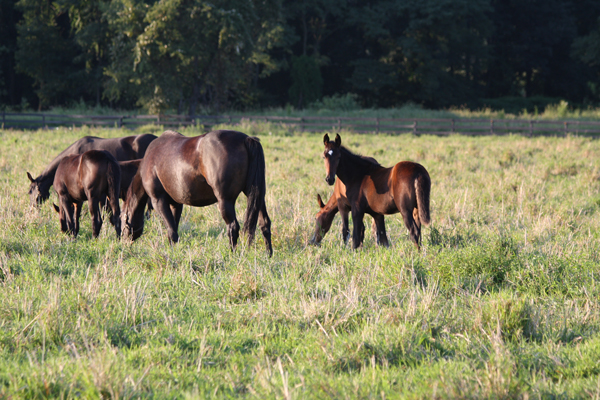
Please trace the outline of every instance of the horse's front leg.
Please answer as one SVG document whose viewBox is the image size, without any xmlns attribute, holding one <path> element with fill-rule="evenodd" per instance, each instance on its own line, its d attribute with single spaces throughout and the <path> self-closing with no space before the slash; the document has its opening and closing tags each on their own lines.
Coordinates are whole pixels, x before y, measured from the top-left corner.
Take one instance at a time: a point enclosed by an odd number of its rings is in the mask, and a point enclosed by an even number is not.
<svg viewBox="0 0 600 400">
<path fill-rule="evenodd" d="M 352 248 L 356 249 L 362 244 L 364 237 L 364 211 L 359 209 L 356 207 L 352 207 L 353 229 L 353 243 Z"/>
<path fill-rule="evenodd" d="M 344 245 L 348 243 L 347 242 L 349 237 L 349 212 L 347 208 L 338 206 L 339 211 L 342 219 L 342 237 Z"/>
<path fill-rule="evenodd" d="M 239 235 L 239 224 L 236 217 L 235 206 L 235 202 L 227 200 L 220 199 L 218 202 L 218 206 L 221 213 L 222 217 L 227 225 L 227 231 L 230 243 L 231 249 L 235 249 Z"/>
<path fill-rule="evenodd" d="M 171 207 L 165 196 L 160 197 L 154 198 L 152 200 L 154 209 L 160 214 L 164 221 L 167 226 L 167 234 L 169 239 L 171 243 L 177 243 L 179 238 L 177 230 L 178 226 L 177 222 L 173 213 Z"/>
<path fill-rule="evenodd" d="M 385 224 L 385 219 L 383 214 L 373 214 L 374 222 L 374 228 L 375 226 L 377 244 L 381 246 L 389 247 L 389 244 L 386 231 Z"/>
</svg>

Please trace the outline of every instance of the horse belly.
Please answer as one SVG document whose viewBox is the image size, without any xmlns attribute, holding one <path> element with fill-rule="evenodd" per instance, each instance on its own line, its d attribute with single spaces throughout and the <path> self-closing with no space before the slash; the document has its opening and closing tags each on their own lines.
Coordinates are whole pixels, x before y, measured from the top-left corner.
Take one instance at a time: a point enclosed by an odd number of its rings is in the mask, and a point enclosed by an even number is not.
<svg viewBox="0 0 600 400">
<path fill-rule="evenodd" d="M 207 206 L 217 202 L 217 200 L 213 190 L 204 179 L 200 183 L 197 179 L 193 184 L 187 184 L 179 185 L 172 190 L 166 190 L 176 203 L 199 207 Z"/>
<path fill-rule="evenodd" d="M 188 204 L 198 207 L 208 206 L 217 202 L 217 199 L 212 188 L 208 184 L 205 180 L 204 182 L 194 185 L 193 190 L 190 194 L 191 194 L 190 199 Z"/>
</svg>

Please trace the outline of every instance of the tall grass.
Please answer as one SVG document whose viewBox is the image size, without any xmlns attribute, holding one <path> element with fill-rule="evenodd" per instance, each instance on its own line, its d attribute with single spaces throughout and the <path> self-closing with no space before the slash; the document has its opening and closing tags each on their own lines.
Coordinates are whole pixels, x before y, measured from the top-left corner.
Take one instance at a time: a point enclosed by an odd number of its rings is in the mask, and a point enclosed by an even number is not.
<svg viewBox="0 0 600 400">
<path fill-rule="evenodd" d="M 319 248 L 306 245 L 314 229 L 317 192 L 326 197 L 333 191 L 323 180 L 322 134 L 298 134 L 278 125 L 248 124 L 236 128 L 261 138 L 267 163 L 267 206 L 273 221 L 274 257 L 268 259 L 260 236 L 251 247 L 243 242 L 234 253 L 229 250 L 224 224 L 216 207 L 184 208 L 178 245 L 169 245 L 163 223 L 155 212 L 147 223 L 144 235 L 136 243 L 118 242 L 105 224 L 98 239 L 92 240 L 89 214 L 82 215 L 80 236 L 74 241 L 62 234 L 50 201 L 38 209 L 28 207 L 26 170 L 38 174 L 51 159 L 75 139 L 88 134 L 112 138 L 130 133 L 124 130 L 63 129 L 34 132 L 0 130 L 0 398 L 197 398 L 201 397 L 318 398 L 588 398 L 600 395 L 600 273 L 598 268 L 600 257 L 600 142 L 587 138 L 460 137 L 357 135 L 342 131 L 343 143 L 357 153 L 376 157 L 384 166 L 408 159 L 424 164 L 432 178 L 432 226 L 424 230 L 423 252 L 416 252 L 398 215 L 385 218 L 392 248 L 378 248 L 370 234 L 357 252 L 341 245 L 339 218 Z M 238 217 L 244 214 L 245 199 L 242 195 L 237 204 Z"/>
</svg>

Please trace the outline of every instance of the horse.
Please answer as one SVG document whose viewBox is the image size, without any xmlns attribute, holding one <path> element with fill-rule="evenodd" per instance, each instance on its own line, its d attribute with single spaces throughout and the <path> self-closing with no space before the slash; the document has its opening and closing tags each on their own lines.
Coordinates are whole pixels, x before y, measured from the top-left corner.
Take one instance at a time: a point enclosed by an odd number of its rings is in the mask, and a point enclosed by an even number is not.
<svg viewBox="0 0 600 400">
<path fill-rule="evenodd" d="M 157 136 L 150 134 L 141 134 L 143 135 L 130 136 L 119 138 L 112 138 L 108 139 L 90 136 L 86 136 L 76 141 L 55 157 L 40 175 L 34 179 L 28 171 L 27 176 L 30 181 L 30 185 L 28 193 L 30 197 L 31 206 L 40 205 L 49 198 L 50 194 L 49 190 L 52 185 L 57 168 L 59 164 L 65 157 L 73 155 L 78 155 L 90 150 L 105 150 L 112 154 L 117 161 L 123 161 L 143 158 L 147 147 Z"/>
<path fill-rule="evenodd" d="M 76 237 L 79 231 L 79 222 L 83 201 L 88 201 L 90 214 L 92 218 L 92 230 L 94 238 L 98 237 L 102 224 L 100 206 L 105 203 L 108 197 L 112 213 L 110 221 L 114 226 L 118 239 L 121 234 L 119 195 L 121 180 L 121 170 L 115 158 L 106 150 L 91 150 L 79 155 L 72 155 L 64 157 L 59 163 L 56 169 L 53 184 L 59 198 L 59 206 L 54 204 L 54 208 L 58 212 L 62 231 Z"/>
<path fill-rule="evenodd" d="M 430 197 L 431 181 L 427 170 L 420 164 L 407 161 L 400 162 L 389 168 L 385 168 L 372 158 L 357 155 L 341 145 L 341 138 L 338 133 L 334 141 L 330 141 L 328 134 L 324 134 L 323 141 L 325 147 L 323 155 L 326 174 L 325 180 L 330 185 L 334 185 L 336 175 L 346 188 L 346 196 L 350 205 L 353 221 L 353 239 L 352 246 L 354 250 L 361 245 L 364 238 L 364 227 L 363 220 L 365 213 L 370 215 L 375 219 L 377 242 L 385 247 L 389 246 L 385 226 L 384 216 L 400 212 L 414 244 L 420 251 L 421 233 L 421 224 L 430 225 Z"/>
<path fill-rule="evenodd" d="M 171 243 L 176 243 L 179 237 L 177 232 L 183 205 L 202 207 L 217 203 L 222 217 L 227 225 L 227 233 L 232 251 L 236 247 L 239 234 L 239 224 L 236 217 L 235 202 L 241 191 L 247 196 L 248 202 L 243 231 L 248 234 L 248 244 L 252 242 L 258 221 L 270 257 L 272 253 L 270 221 L 264 199 L 266 191 L 264 153 L 258 138 L 248 136 L 241 132 L 225 130 L 218 130 L 194 137 L 186 137 L 175 131 L 166 131 L 157 139 L 150 144 L 128 191 L 122 214 L 123 234 L 135 240 L 142 234 L 144 225 L 143 210 L 146 199 L 150 197 L 153 207 L 162 217 L 167 227 L 168 237 Z"/>
<path fill-rule="evenodd" d="M 338 211 L 342 218 L 342 240 L 345 245 L 349 237 L 349 221 L 348 216 L 351 210 L 350 204 L 346 196 L 346 187 L 339 179 L 335 181 L 334 192 L 325 205 L 321 197 L 318 193 L 316 198 L 320 208 L 315 219 L 316 221 L 315 232 L 309 244 L 319 245 L 325 235 L 330 229 L 334 218 Z M 376 226 L 374 220 L 372 226 L 372 231 L 376 234 Z M 361 235 L 364 236 L 364 228 Z"/>
</svg>

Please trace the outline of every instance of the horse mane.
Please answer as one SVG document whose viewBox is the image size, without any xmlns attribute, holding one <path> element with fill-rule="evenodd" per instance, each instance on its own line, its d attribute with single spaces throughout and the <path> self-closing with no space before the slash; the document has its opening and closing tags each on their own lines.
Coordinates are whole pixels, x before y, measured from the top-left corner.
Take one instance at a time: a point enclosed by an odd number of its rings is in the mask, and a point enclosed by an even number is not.
<svg viewBox="0 0 600 400">
<path fill-rule="evenodd" d="M 375 159 L 373 157 L 369 157 L 356 154 L 351 151 L 345 147 L 341 145 L 340 149 L 343 155 L 351 158 L 354 162 L 356 164 L 361 167 L 366 169 L 370 169 L 378 167 L 382 167 L 380 163 Z"/>
</svg>

